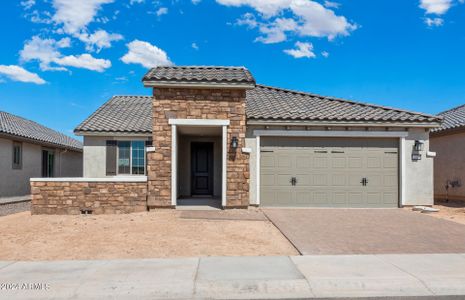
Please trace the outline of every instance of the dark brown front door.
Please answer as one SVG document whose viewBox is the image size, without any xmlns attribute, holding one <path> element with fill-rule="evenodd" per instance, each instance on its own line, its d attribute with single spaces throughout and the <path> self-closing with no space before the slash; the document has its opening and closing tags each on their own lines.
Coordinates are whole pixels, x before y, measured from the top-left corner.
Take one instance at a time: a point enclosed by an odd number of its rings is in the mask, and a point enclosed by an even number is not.
<svg viewBox="0 0 465 300">
<path fill-rule="evenodd" d="M 191 152 L 192 174 L 192 189 L 191 191 L 192 195 L 213 195 L 213 143 L 196 142 L 191 144 Z"/>
</svg>

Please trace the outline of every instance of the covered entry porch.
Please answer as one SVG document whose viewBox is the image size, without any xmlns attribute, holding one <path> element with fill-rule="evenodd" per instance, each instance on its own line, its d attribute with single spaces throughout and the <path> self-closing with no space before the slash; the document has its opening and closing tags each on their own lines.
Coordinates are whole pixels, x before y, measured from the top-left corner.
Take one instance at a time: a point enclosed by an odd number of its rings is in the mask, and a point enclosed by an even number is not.
<svg viewBox="0 0 465 300">
<path fill-rule="evenodd" d="M 226 206 L 226 201 L 227 155 L 227 129 L 229 125 L 229 120 L 175 119 L 168 120 L 172 130 L 172 164 L 171 177 L 172 185 L 171 196 L 172 206 L 181 209 L 194 209 L 198 208 L 207 209 L 218 209 Z"/>
</svg>

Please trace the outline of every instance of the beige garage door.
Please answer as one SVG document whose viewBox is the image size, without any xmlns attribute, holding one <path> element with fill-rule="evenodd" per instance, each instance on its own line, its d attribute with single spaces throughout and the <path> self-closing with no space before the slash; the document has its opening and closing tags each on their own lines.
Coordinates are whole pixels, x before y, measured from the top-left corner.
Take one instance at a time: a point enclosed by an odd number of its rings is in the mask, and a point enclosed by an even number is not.
<svg viewBox="0 0 465 300">
<path fill-rule="evenodd" d="M 261 193 L 260 200 L 262 206 L 301 207 L 398 207 L 398 139 L 314 138 L 262 138 L 261 159 Z"/>
</svg>

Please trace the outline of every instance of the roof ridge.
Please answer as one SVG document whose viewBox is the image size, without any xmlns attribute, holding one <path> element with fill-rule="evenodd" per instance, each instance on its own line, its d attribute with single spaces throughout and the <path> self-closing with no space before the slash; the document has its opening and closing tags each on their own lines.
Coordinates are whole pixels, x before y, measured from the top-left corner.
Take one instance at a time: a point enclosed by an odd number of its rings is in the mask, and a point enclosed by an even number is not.
<svg viewBox="0 0 465 300">
<path fill-rule="evenodd" d="M 113 95 L 112 98 L 115 97 L 133 97 L 148 98 L 153 98 L 153 96 L 151 95 Z"/>
<path fill-rule="evenodd" d="M 448 112 L 450 112 L 461 109 L 461 108 L 465 107 L 465 104 L 461 104 L 463 105 L 460 105 L 456 107 L 451 108 L 444 111 L 438 113 L 438 115 L 440 115 L 444 114 Z"/>
<path fill-rule="evenodd" d="M 442 119 L 441 116 L 434 115 L 413 111 L 405 110 L 392 107 L 369 103 L 345 99 L 329 96 L 325 96 L 312 93 L 299 91 L 290 89 L 281 88 L 260 84 L 256 84 L 257 87 L 261 87 L 268 88 L 280 91 L 309 96 L 316 97 L 328 100 L 354 104 L 359 105 L 370 107 L 380 108 L 385 110 L 389 110 L 399 112 L 419 115 L 430 118 Z"/>
<path fill-rule="evenodd" d="M 153 68 L 202 68 L 221 69 L 248 69 L 244 66 L 226 66 L 208 65 L 179 65 L 175 66 L 164 65 L 155 67 Z"/>
</svg>

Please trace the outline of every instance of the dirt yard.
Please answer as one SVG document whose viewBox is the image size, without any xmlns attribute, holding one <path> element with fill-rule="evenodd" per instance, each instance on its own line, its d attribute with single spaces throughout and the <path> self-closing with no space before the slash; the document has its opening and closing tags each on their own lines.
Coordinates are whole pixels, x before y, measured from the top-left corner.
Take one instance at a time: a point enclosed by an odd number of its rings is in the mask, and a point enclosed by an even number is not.
<svg viewBox="0 0 465 300">
<path fill-rule="evenodd" d="M 436 217 L 452 221 L 463 224 L 465 224 L 465 201 L 451 200 L 447 203 L 442 201 L 435 204 L 434 207 L 441 211 L 434 213 L 430 213 L 430 215 Z"/>
<path fill-rule="evenodd" d="M 183 211 L 161 210 L 152 212 L 126 215 L 74 216 L 54 216 L 40 215 L 31 216 L 29 212 L 24 212 L 2 217 L 0 217 L 0 260 L 54 260 L 95 259 L 151 258 L 205 256 L 233 256 L 298 255 L 298 253 L 280 232 L 268 221 L 260 217 L 261 211 L 235 211 L 221 212 L 221 218 L 192 217 L 182 218 Z M 231 214 L 232 218 L 228 220 L 226 213 Z"/>
</svg>

